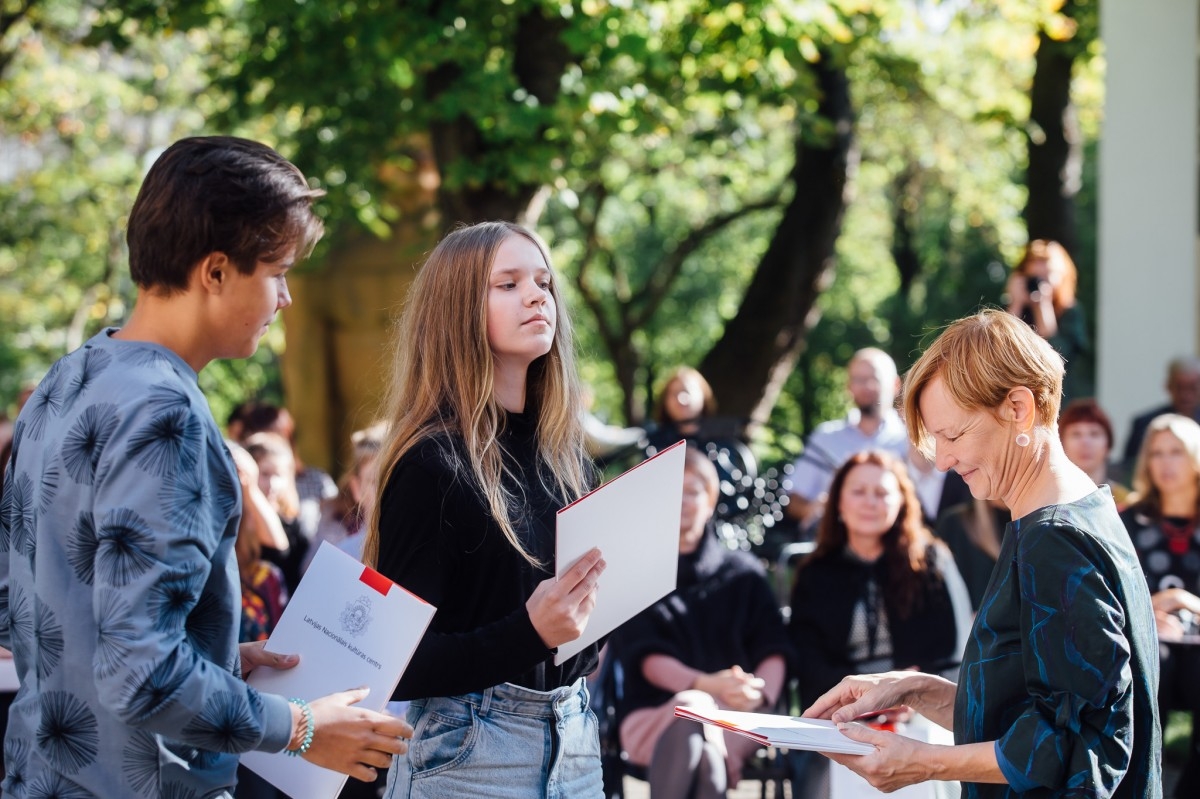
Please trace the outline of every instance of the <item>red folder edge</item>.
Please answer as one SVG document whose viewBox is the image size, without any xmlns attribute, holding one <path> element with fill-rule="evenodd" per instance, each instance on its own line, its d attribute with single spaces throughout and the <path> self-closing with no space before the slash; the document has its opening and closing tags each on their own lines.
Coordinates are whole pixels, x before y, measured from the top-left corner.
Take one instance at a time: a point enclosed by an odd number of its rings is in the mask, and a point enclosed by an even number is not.
<svg viewBox="0 0 1200 799">
<path fill-rule="evenodd" d="M 706 723 L 728 731 L 748 737 L 765 745 L 769 745 L 769 738 L 766 736 L 714 717 L 699 717 L 677 706 L 675 710 L 675 716 L 700 723 Z"/>
<path fill-rule="evenodd" d="M 653 456 L 644 460 L 612 479 L 606 482 L 584 495 L 560 509 L 556 513 L 561 513 L 570 508 L 584 499 L 600 491 L 646 464 L 671 451 L 686 444 L 686 440 L 681 440 L 659 451 Z"/>
<path fill-rule="evenodd" d="M 365 566 L 359 580 L 383 595 L 387 596 L 394 583 L 389 579 L 373 569 Z"/>
</svg>

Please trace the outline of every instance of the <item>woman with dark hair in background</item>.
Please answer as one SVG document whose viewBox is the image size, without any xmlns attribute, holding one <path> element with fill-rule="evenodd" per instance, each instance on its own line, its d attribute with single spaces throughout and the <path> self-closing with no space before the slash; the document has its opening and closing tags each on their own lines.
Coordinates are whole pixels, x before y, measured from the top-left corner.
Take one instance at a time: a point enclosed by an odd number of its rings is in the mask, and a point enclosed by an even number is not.
<svg viewBox="0 0 1200 799">
<path fill-rule="evenodd" d="M 801 654 L 797 669 L 802 701 L 811 701 L 833 687 L 845 674 L 918 667 L 924 670 L 956 672 L 971 615 L 968 594 L 949 550 L 925 528 L 916 494 L 904 463 L 885 451 L 871 450 L 853 455 L 834 475 L 828 507 L 818 529 L 816 550 L 799 567 L 792 592 L 790 629 L 795 650 Z"/>
<path fill-rule="evenodd" d="M 816 550 L 798 569 L 791 597 L 790 633 L 797 656 L 796 667 L 801 701 L 808 704 L 838 683 L 847 674 L 909 669 L 956 675 L 971 618 L 971 601 L 948 548 L 925 529 L 921 508 L 905 464 L 885 450 L 868 450 L 854 455 L 838 469 L 831 484 L 827 509 L 818 527 Z M 813 783 L 809 791 L 823 795 L 828 791 Z"/>
<path fill-rule="evenodd" d="M 654 412 L 654 425 L 647 430 L 645 455 L 652 455 L 682 439 L 709 456 L 717 470 L 721 486 L 716 516 L 718 522 L 732 522 L 736 527 L 738 511 L 731 499 L 748 488 L 758 473 L 757 460 L 743 438 L 744 430 L 741 420 L 716 415 L 717 406 L 712 387 L 699 371 L 689 366 L 680 366 L 670 371 L 659 393 Z M 718 524 L 718 534 L 726 539 L 743 537 L 745 529 L 735 529 L 729 524 Z"/>
</svg>

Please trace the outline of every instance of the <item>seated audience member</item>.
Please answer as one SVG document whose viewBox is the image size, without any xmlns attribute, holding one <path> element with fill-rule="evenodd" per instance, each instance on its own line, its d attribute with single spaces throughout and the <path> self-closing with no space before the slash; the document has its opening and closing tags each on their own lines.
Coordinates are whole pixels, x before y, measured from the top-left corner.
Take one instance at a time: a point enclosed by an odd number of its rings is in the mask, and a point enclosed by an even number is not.
<svg viewBox="0 0 1200 799">
<path fill-rule="evenodd" d="M 796 462 L 788 489 L 790 501 L 786 507 L 788 515 L 806 527 L 815 524 L 822 515 L 834 473 L 852 455 L 870 449 L 888 450 L 907 464 L 909 444 L 904 424 L 893 405 L 900 386 L 895 363 L 888 354 L 876 348 L 866 348 L 855 353 L 847 366 L 848 390 L 854 406 L 845 418 L 824 422 L 816 427 L 806 441 L 804 450 Z"/>
<path fill-rule="evenodd" d="M 301 566 L 308 552 L 310 541 L 301 534 L 298 519 L 299 507 L 291 449 L 283 437 L 272 433 L 254 433 L 244 440 L 244 446 L 257 463 L 259 471 L 259 487 L 282 524 L 289 545 L 286 550 L 270 547 L 263 550 L 263 557 L 279 566 L 283 572 L 288 590 L 294 593 L 301 577 Z"/>
<path fill-rule="evenodd" d="M 746 473 L 752 476 L 757 473 L 757 463 L 742 437 L 742 424 L 736 419 L 718 416 L 716 402 L 711 386 L 699 371 L 687 366 L 679 366 L 669 373 L 659 392 L 653 416 L 653 423 L 646 432 L 647 454 L 653 454 L 683 439 L 701 451 L 711 456 L 721 481 L 736 484 Z"/>
<path fill-rule="evenodd" d="M 364 524 L 376 494 L 378 478 L 378 457 L 386 430 L 386 423 L 379 423 L 355 432 L 351 435 L 352 452 L 352 466 L 338 481 L 338 495 L 322 504 L 321 521 L 304 565 L 306 569 L 322 542 L 327 541 L 355 557 L 360 559 L 365 535 Z"/>
<path fill-rule="evenodd" d="M 1132 422 L 1130 432 L 1125 444 L 1123 464 L 1128 474 L 1133 472 L 1149 424 L 1154 418 L 1169 413 L 1178 414 L 1200 422 L 1200 358 L 1183 357 L 1174 359 L 1169 363 L 1165 386 L 1169 399 L 1167 404 L 1153 408 L 1135 417 Z"/>
<path fill-rule="evenodd" d="M 809 704 L 849 675 L 910 669 L 956 676 L 971 621 L 970 598 L 949 549 L 926 530 L 916 494 L 904 463 L 886 451 L 870 450 L 854 455 L 836 471 L 830 490 L 828 506 L 818 528 L 816 550 L 798 567 L 791 597 L 790 636 L 797 658 L 795 667 L 801 702 Z M 821 759 L 812 764 L 805 796 L 828 796 L 828 762 Z"/>
<path fill-rule="evenodd" d="M 967 588 L 973 611 L 977 610 L 991 578 L 1000 550 L 1002 535 L 1012 516 L 1000 500 L 969 499 L 946 510 L 939 519 L 935 536 L 947 545 Z"/>
<path fill-rule="evenodd" d="M 239 643 L 266 641 L 279 619 L 288 598 L 282 571 L 276 565 L 262 558 L 264 546 L 286 551 L 290 545 L 279 518 L 259 486 L 259 469 L 254 457 L 237 443 L 226 442 L 234 461 L 242 491 L 243 507 L 234 548 L 241 586 L 241 607 Z M 277 799 L 281 796 L 273 786 L 256 773 L 239 764 L 237 785 L 234 790 L 234 799 Z"/>
<path fill-rule="evenodd" d="M 256 459 L 241 445 L 231 441 L 225 442 L 233 458 L 242 492 L 243 502 L 241 525 L 254 533 L 260 547 L 272 548 L 284 554 L 290 547 L 290 542 L 278 512 L 264 493 L 260 485 L 260 473 Z"/>
<path fill-rule="evenodd" d="M 294 463 L 296 488 L 298 500 L 297 517 L 298 528 L 305 541 L 311 542 L 315 536 L 321 513 L 321 503 L 336 496 L 337 487 L 331 476 L 322 470 L 303 462 L 296 448 L 295 441 L 296 429 L 294 419 L 288 410 L 269 403 L 259 402 L 248 402 L 236 409 L 227 426 L 232 438 L 237 431 L 236 439 L 244 443 L 244 439 L 256 433 L 265 432 L 274 433 L 283 437 L 291 450 Z"/>
<path fill-rule="evenodd" d="M 1109 457 L 1113 444 L 1113 429 L 1110 419 L 1094 399 L 1084 398 L 1071 401 L 1062 412 L 1059 419 L 1059 433 L 1065 453 L 1072 462 L 1086 473 L 1098 485 L 1108 485 L 1118 508 L 1124 507 L 1129 491 L 1127 487 L 1109 478 Z"/>
<path fill-rule="evenodd" d="M 619 735 L 630 762 L 648 767 L 651 796 L 655 799 L 721 797 L 739 781 L 743 765 L 757 747 L 751 740 L 674 717 L 674 706 L 687 705 L 743 711 L 765 710 L 773 706 L 783 690 L 786 667 L 787 637 L 774 596 L 761 565 L 750 555 L 723 547 L 711 525 L 718 492 L 717 471 L 707 456 L 689 446 L 686 454 L 680 534 L 677 589 L 619 629 L 611 644 L 624 667 L 625 681 Z"/>
<path fill-rule="evenodd" d="M 791 597 L 790 631 L 794 650 L 800 654 L 797 671 L 802 702 L 812 701 L 849 674 L 878 672 L 915 667 L 927 672 L 953 672 L 959 663 L 971 614 L 967 591 L 950 551 L 924 527 L 912 484 L 903 462 L 884 451 L 872 450 L 853 455 L 837 472 L 830 490 L 830 511 L 822 519 L 814 552 L 798 568 Z"/>
<path fill-rule="evenodd" d="M 239 643 L 267 640 L 276 623 L 289 596 L 280 567 L 262 558 L 264 546 L 286 551 L 289 543 L 278 516 L 259 484 L 259 469 L 254 457 L 238 444 L 230 443 L 229 448 L 234 460 L 243 494 L 243 513 L 239 522 L 235 551 L 242 588 L 242 612 Z M 278 531 L 278 540 L 271 531 Z"/>
<path fill-rule="evenodd" d="M 1161 645 L 1160 704 L 1162 710 L 1185 709 L 1193 713 L 1193 733 L 1188 758 L 1174 793 L 1179 798 L 1200 796 L 1200 743 L 1197 739 L 1197 723 L 1200 719 L 1200 681 L 1197 674 L 1198 644 L 1181 642 L 1184 635 L 1198 633 L 1197 622 L 1200 617 L 1200 541 L 1197 537 L 1197 522 L 1200 509 L 1200 423 L 1176 414 L 1162 414 L 1149 422 L 1134 476 L 1134 493 L 1122 516 L 1148 581 Z"/>
<path fill-rule="evenodd" d="M 1063 401 L 1090 395 L 1092 391 L 1085 358 L 1091 349 L 1082 308 L 1076 298 L 1078 273 L 1074 263 L 1064 247 L 1056 241 L 1034 240 L 1027 245 L 1024 255 L 1011 274 L 1007 285 L 1008 311 L 1024 320 L 1062 356 L 1066 364 L 1063 386 Z"/>
<path fill-rule="evenodd" d="M 704 421 L 715 416 L 716 405 L 711 386 L 700 372 L 690 367 L 680 366 L 670 372 L 659 393 L 653 415 L 655 426 L 651 431 L 652 442 L 660 449 L 671 445 L 680 439 L 698 437 L 702 432 Z"/>
</svg>

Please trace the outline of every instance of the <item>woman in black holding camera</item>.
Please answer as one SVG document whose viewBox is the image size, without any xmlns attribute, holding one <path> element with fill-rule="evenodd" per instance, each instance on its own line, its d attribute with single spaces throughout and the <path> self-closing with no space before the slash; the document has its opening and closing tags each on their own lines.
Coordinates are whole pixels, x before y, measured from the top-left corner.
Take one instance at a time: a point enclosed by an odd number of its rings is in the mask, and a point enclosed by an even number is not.
<svg viewBox="0 0 1200 799">
<path fill-rule="evenodd" d="M 1083 368 L 1083 357 L 1091 350 L 1082 309 L 1076 301 L 1077 271 L 1072 259 L 1063 246 L 1056 241 L 1039 239 L 1029 242 L 1022 258 L 1011 274 L 1007 284 L 1008 312 L 1021 318 L 1053 346 L 1066 361 L 1066 372 L 1063 384 L 1062 407 L 1071 399 L 1092 395 L 1091 382 Z"/>
</svg>

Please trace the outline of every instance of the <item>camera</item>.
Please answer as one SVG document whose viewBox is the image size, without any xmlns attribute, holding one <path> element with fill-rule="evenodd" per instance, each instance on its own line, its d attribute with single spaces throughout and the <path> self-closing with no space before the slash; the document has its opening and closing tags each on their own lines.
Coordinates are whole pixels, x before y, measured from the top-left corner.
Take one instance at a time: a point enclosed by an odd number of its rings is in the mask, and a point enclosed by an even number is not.
<svg viewBox="0 0 1200 799">
<path fill-rule="evenodd" d="M 1026 280 L 1026 285 L 1028 293 L 1032 295 L 1034 293 L 1040 291 L 1041 283 L 1042 283 L 1041 279 L 1035 276 L 1028 276 Z"/>
</svg>

